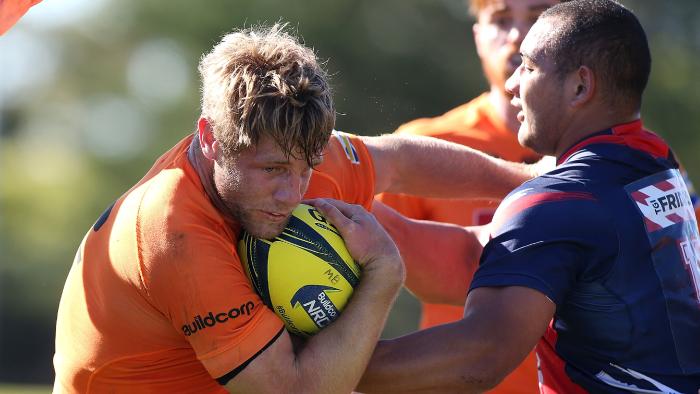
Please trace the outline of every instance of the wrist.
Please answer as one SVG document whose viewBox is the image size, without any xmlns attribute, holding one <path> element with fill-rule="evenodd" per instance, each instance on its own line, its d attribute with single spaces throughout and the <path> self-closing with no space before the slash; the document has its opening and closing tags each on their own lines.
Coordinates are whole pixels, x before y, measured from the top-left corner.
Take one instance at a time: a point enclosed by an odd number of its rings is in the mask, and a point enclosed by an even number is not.
<svg viewBox="0 0 700 394">
<path fill-rule="evenodd" d="M 391 292 L 398 293 L 398 290 L 403 286 L 405 279 L 405 266 L 399 254 L 394 255 L 377 257 L 368 261 L 364 264 L 361 282 L 367 282 L 368 285 L 384 288 Z"/>
</svg>

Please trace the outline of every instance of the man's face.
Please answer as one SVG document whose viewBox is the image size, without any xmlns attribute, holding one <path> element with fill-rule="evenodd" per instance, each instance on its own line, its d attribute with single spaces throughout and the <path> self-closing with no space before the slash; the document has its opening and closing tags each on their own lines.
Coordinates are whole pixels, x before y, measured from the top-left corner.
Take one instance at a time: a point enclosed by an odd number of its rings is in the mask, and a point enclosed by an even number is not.
<svg viewBox="0 0 700 394">
<path fill-rule="evenodd" d="M 491 86 L 503 91 L 505 82 L 509 76 L 513 73 L 520 63 L 519 48 L 523 39 L 539 15 L 551 6 L 560 2 L 557 0 L 493 0 L 479 11 L 477 23 L 473 27 L 476 46 L 486 78 Z"/>
<path fill-rule="evenodd" d="M 214 181 L 216 189 L 223 202 L 245 230 L 255 237 L 270 239 L 280 234 L 287 224 L 292 211 L 300 202 L 308 187 L 312 169 L 305 160 L 286 156 L 276 142 L 271 137 L 264 137 L 253 147 L 243 150 L 226 162 L 216 162 L 214 166 Z"/>
<path fill-rule="evenodd" d="M 538 20 L 527 35 L 521 45 L 522 63 L 515 71 L 506 83 L 506 91 L 514 96 L 510 103 L 520 110 L 517 115 L 518 120 L 521 124 L 518 133 L 518 139 L 521 145 L 528 147 L 541 154 L 550 155 L 555 154 L 567 114 L 566 101 L 564 95 L 563 79 L 556 72 L 554 61 L 546 53 L 544 49 L 550 33 L 554 30 L 549 18 Z"/>
</svg>

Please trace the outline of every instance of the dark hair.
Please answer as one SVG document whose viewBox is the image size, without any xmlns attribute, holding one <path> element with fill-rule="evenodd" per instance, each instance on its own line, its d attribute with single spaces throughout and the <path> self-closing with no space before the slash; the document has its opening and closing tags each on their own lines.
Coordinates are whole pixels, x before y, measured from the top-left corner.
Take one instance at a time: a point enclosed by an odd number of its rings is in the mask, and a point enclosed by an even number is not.
<svg viewBox="0 0 700 394">
<path fill-rule="evenodd" d="M 305 46 L 294 36 L 286 32 L 286 24 L 276 24 L 271 27 L 260 27 L 235 31 L 226 35 L 209 53 L 202 57 L 199 68 L 202 79 L 202 115 L 210 120 L 216 138 L 220 143 L 225 156 L 229 157 L 242 149 L 256 145 L 263 135 L 271 136 L 287 155 L 305 159 L 311 165 L 322 152 L 328 142 L 335 123 L 335 112 L 331 91 L 325 70 L 321 67 L 313 50 Z"/>
<path fill-rule="evenodd" d="M 645 32 L 635 15 L 625 7 L 613 0 L 572 0 L 555 5 L 544 12 L 539 19 L 550 18 L 554 21 L 554 27 L 547 48 L 555 62 L 558 74 L 563 75 L 572 71 L 584 64 L 594 71 L 604 93 L 613 103 L 633 106 L 639 110 L 643 92 L 647 84 L 651 67 L 651 57 Z"/>
</svg>

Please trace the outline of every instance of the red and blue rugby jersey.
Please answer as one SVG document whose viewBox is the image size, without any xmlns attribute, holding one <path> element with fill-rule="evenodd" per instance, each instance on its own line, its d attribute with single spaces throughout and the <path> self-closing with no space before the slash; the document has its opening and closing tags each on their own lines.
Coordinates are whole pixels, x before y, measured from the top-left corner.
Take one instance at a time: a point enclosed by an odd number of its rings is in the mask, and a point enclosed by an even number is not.
<svg viewBox="0 0 700 394">
<path fill-rule="evenodd" d="M 672 153 L 660 137 L 643 129 L 639 120 L 595 134 L 578 143 L 561 158 L 556 169 L 519 187 L 506 198 L 495 214 L 492 238 L 485 248 L 471 288 L 498 286 L 523 286 L 540 291 L 557 304 L 554 319 L 537 347 L 543 393 L 697 393 L 700 385 L 700 244 L 692 200 Z"/>
</svg>

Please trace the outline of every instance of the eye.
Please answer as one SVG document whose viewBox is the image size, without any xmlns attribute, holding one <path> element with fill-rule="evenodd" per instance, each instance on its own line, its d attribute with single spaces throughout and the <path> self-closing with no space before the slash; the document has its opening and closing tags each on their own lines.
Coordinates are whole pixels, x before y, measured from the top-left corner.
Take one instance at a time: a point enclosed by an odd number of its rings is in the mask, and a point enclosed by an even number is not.
<svg viewBox="0 0 700 394">
<path fill-rule="evenodd" d="M 264 167 L 263 170 L 265 173 L 272 174 L 276 174 L 282 172 L 283 168 L 281 167 Z"/>
<path fill-rule="evenodd" d="M 534 67 L 528 63 L 525 59 L 522 59 L 521 65 L 520 66 L 523 72 L 529 72 L 527 73 L 534 71 Z"/>
</svg>

